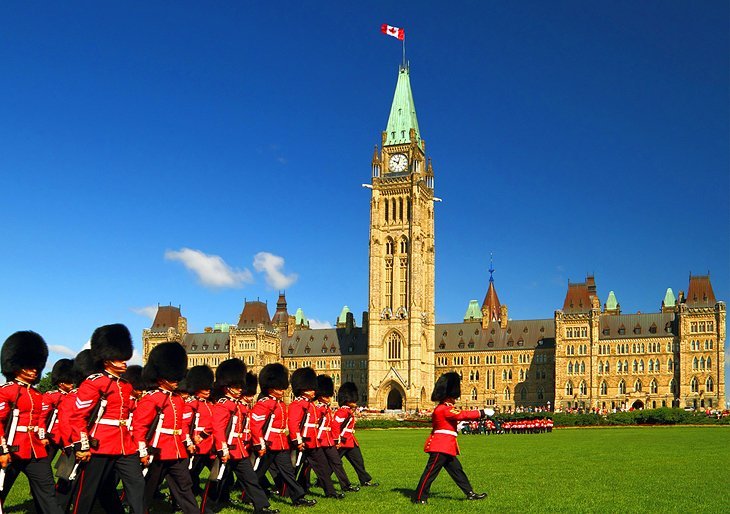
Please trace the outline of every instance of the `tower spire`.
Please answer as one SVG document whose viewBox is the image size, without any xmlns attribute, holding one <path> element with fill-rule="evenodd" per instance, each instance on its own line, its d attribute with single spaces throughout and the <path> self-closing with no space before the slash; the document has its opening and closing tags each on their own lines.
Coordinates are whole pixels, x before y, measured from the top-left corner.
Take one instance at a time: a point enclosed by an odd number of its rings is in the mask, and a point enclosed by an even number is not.
<svg viewBox="0 0 730 514">
<path fill-rule="evenodd" d="M 411 89 L 409 74 L 409 67 L 405 63 L 399 67 L 399 71 L 397 83 L 385 132 L 384 145 L 407 144 L 411 141 L 410 137 L 411 129 L 415 130 L 415 138 L 419 145 L 422 143 L 417 118 L 415 106 Z"/>
<path fill-rule="evenodd" d="M 493 267 L 493 253 L 490 252 L 490 267 L 488 271 L 489 271 L 490 275 L 489 282 L 492 283 L 494 282 L 493 276 L 493 272 L 495 271 Z"/>
</svg>

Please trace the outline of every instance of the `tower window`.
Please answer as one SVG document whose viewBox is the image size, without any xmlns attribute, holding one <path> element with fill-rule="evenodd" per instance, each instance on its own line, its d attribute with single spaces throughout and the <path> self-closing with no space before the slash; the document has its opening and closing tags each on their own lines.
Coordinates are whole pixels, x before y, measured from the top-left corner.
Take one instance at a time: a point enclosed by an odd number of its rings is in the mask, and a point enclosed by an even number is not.
<svg viewBox="0 0 730 514">
<path fill-rule="evenodd" d="M 387 339 L 387 350 L 388 360 L 400 360 L 401 356 L 402 340 L 400 336 L 397 332 L 392 332 Z"/>
</svg>

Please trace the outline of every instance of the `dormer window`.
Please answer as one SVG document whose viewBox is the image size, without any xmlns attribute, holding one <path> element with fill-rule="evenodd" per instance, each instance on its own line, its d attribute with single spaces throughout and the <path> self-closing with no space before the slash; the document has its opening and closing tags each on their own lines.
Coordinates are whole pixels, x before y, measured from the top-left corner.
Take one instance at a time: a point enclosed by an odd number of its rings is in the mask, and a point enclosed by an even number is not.
<svg viewBox="0 0 730 514">
<path fill-rule="evenodd" d="M 618 332 L 618 334 L 621 335 L 625 335 L 625 327 L 623 324 L 619 327 Z"/>
<path fill-rule="evenodd" d="M 653 324 L 649 327 L 649 332 L 653 334 L 656 334 L 657 332 L 657 327 L 655 323 L 651 323 Z"/>
<path fill-rule="evenodd" d="M 606 327 L 602 330 L 602 334 L 605 336 L 611 335 L 610 334 L 610 329 L 607 327 Z"/>
<path fill-rule="evenodd" d="M 446 346 L 444 341 L 441 341 L 439 345 L 439 349 L 444 350 Z"/>
<path fill-rule="evenodd" d="M 641 334 L 642 330 L 640 325 L 638 324 L 634 327 L 633 332 L 635 334 Z"/>
<path fill-rule="evenodd" d="M 491 348 L 494 347 L 494 342 L 495 341 L 491 340 L 489 342 L 488 340 L 487 346 Z"/>
</svg>

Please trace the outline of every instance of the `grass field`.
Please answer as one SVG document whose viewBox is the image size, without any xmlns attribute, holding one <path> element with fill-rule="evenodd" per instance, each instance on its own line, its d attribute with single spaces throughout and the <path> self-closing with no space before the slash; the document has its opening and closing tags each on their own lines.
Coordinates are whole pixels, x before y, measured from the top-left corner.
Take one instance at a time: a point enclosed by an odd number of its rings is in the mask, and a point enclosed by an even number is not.
<svg viewBox="0 0 730 514">
<path fill-rule="evenodd" d="M 669 427 L 647 428 L 560 429 L 548 434 L 483 436 L 460 436 L 461 462 L 476 491 L 489 492 L 489 497 L 479 502 L 468 502 L 444 470 L 433 485 L 428 506 L 411 505 L 410 499 L 428 457 L 421 450 L 428 431 L 417 429 L 370 430 L 358 432 L 368 470 L 381 485 L 377 488 L 365 488 L 357 493 L 348 493 L 346 500 L 323 499 L 315 487 L 311 496 L 320 502 L 313 508 L 304 510 L 311 513 L 404 512 L 668 512 L 727 512 L 729 504 L 730 427 Z M 6 512 L 24 512 L 30 508 L 27 482 L 21 476 L 6 502 Z M 271 506 L 281 509 L 282 513 L 303 511 L 291 507 L 289 502 L 275 497 Z M 221 511 L 228 514 L 250 512 L 250 508 L 232 508 Z M 354 472 L 346 462 L 346 469 L 351 478 L 355 478 Z"/>
</svg>

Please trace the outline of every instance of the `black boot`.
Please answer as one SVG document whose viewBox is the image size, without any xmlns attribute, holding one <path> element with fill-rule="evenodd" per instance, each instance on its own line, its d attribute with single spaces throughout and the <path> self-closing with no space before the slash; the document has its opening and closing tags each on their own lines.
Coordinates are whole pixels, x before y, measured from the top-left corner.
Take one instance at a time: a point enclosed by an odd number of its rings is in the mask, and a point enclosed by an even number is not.
<svg viewBox="0 0 730 514">
<path fill-rule="evenodd" d="M 487 497 L 488 493 L 476 493 L 472 491 L 471 492 L 467 494 L 467 500 L 481 500 Z"/>
</svg>

